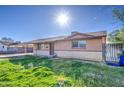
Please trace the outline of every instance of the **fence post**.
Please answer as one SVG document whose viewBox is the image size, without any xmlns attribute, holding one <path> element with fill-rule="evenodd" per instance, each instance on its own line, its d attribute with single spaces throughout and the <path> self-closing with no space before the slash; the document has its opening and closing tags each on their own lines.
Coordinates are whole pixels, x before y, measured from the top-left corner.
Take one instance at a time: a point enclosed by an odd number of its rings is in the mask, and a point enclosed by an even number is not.
<svg viewBox="0 0 124 93">
<path fill-rule="evenodd" d="M 102 44 L 102 59 L 104 63 L 106 60 L 106 44 Z"/>
<path fill-rule="evenodd" d="M 124 42 L 122 45 L 122 51 L 124 51 Z"/>
</svg>

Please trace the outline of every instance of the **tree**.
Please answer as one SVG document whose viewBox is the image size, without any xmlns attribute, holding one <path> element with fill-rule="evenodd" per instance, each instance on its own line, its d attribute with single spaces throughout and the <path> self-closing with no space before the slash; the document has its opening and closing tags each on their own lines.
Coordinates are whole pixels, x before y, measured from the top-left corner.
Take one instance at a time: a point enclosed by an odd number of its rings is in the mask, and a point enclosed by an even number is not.
<svg viewBox="0 0 124 93">
<path fill-rule="evenodd" d="M 7 43 L 13 43 L 15 41 L 13 39 L 5 37 L 1 38 L 1 41 Z"/>
<path fill-rule="evenodd" d="M 3 42 L 5 44 L 11 44 L 15 43 L 18 44 L 22 42 L 20 41 L 15 41 L 11 38 L 6 37 L 2 37 L 0 41 L 1 42 Z"/>
<path fill-rule="evenodd" d="M 112 42 L 124 42 L 124 27 L 123 27 L 119 30 L 116 30 L 111 32 L 109 35 L 109 36 L 108 40 Z M 122 24 L 120 25 L 124 26 L 124 10 L 120 9 L 114 9 L 113 12 L 113 17 L 117 19 L 116 20 L 120 23 Z"/>
<path fill-rule="evenodd" d="M 13 43 L 18 44 L 22 43 L 20 42 L 22 41 L 16 41 Z"/>
<path fill-rule="evenodd" d="M 116 38 L 117 34 L 119 31 L 120 30 L 114 30 L 116 31 L 112 31 L 108 36 L 108 41 L 115 42 L 117 42 L 115 38 Z"/>
<path fill-rule="evenodd" d="M 121 28 L 123 29 L 113 31 L 113 32 L 109 34 L 109 36 L 108 40 L 112 42 L 124 42 L 124 28 Z"/>
<path fill-rule="evenodd" d="M 123 26 L 124 24 L 124 10 L 122 9 L 114 9 L 113 12 L 113 17 L 115 17 L 115 19 L 119 21 L 119 23 L 120 21 Z"/>
<path fill-rule="evenodd" d="M 116 40 L 120 41 L 124 43 L 124 28 L 122 28 L 118 33 L 116 39 Z"/>
</svg>

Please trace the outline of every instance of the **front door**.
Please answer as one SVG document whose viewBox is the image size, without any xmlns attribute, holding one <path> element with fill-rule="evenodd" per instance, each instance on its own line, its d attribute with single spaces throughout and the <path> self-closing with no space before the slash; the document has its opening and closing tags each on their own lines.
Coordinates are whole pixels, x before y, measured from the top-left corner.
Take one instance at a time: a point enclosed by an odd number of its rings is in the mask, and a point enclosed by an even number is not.
<svg viewBox="0 0 124 93">
<path fill-rule="evenodd" d="M 54 43 L 50 43 L 49 46 L 50 44 L 50 46 L 49 50 L 50 49 L 49 51 L 50 55 L 54 55 Z"/>
</svg>

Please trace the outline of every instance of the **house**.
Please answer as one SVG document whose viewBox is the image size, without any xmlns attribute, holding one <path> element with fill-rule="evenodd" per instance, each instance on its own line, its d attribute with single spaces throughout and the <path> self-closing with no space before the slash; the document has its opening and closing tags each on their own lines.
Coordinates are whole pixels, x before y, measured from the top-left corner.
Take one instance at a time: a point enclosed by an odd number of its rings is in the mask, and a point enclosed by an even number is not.
<svg viewBox="0 0 124 93">
<path fill-rule="evenodd" d="M 67 36 L 61 36 L 48 38 L 35 40 L 32 41 L 34 45 L 34 54 L 37 55 L 46 56 L 55 55 L 59 57 L 66 58 L 72 58 L 83 59 L 88 60 L 101 61 L 103 60 L 102 45 L 105 44 L 106 44 L 106 31 L 101 31 L 97 32 L 83 33 L 76 32 L 72 32 L 71 35 Z"/>
<path fill-rule="evenodd" d="M 0 52 L 8 51 L 7 50 L 7 48 L 8 46 L 2 42 L 0 42 Z"/>
</svg>

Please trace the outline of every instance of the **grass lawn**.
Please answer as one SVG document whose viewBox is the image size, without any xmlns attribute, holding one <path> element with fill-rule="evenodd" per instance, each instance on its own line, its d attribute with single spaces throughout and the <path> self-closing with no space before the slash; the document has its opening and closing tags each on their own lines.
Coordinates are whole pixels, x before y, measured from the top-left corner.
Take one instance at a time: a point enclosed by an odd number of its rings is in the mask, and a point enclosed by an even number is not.
<svg viewBox="0 0 124 93">
<path fill-rule="evenodd" d="M 92 87 L 98 86 L 99 87 L 105 86 L 106 87 L 111 86 L 109 87 L 116 86 L 124 86 L 124 68 L 122 67 L 115 67 L 109 66 L 101 62 L 100 63 L 80 60 L 68 59 L 64 59 L 60 58 L 56 59 L 44 58 L 32 56 L 25 56 L 25 57 L 18 59 L 4 59 L 6 60 L 1 59 L 0 68 L 0 77 L 0 86 L 31 86 L 35 87 L 37 86 L 41 87 L 54 86 L 63 86 L 70 86 L 81 87 L 85 86 Z M 64 78 L 65 82 L 64 83 L 60 80 L 63 80 Z"/>
</svg>

